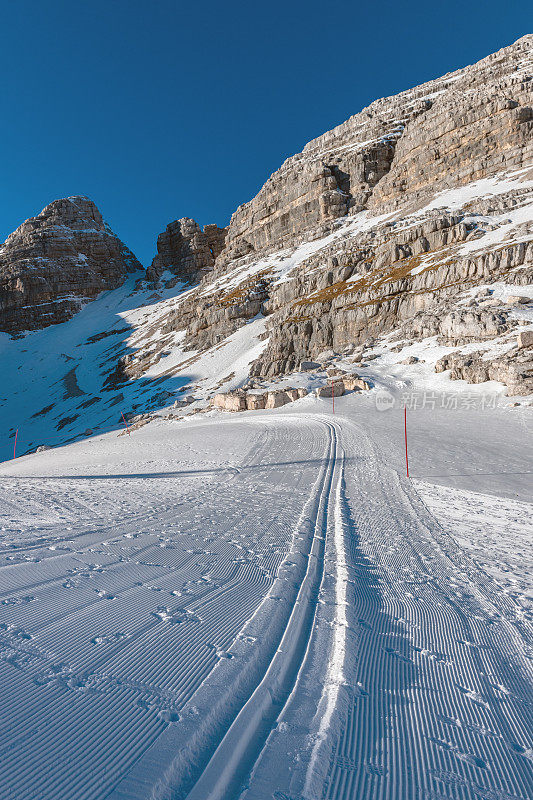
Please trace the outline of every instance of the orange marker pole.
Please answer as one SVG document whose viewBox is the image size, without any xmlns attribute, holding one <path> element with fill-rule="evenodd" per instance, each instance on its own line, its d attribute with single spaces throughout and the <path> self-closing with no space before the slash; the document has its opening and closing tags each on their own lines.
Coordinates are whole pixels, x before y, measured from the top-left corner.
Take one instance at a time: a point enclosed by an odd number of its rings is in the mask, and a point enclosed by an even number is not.
<svg viewBox="0 0 533 800">
<path fill-rule="evenodd" d="M 333 378 L 331 383 L 332 389 L 332 404 L 333 408 L 332 411 L 333 415 L 335 412 L 334 397 L 334 393 Z"/>
<path fill-rule="evenodd" d="M 409 478 L 409 472 L 408 455 L 407 432 L 407 421 L 406 412 L 407 410 L 405 406 L 404 408 L 404 422 L 405 444 L 405 448 L 406 468 L 407 478 Z"/>
<path fill-rule="evenodd" d="M 129 427 L 123 413 L 121 411 L 121 415 L 127 430 L 129 436 L 130 434 L 131 436 L 130 432 Z"/>
</svg>

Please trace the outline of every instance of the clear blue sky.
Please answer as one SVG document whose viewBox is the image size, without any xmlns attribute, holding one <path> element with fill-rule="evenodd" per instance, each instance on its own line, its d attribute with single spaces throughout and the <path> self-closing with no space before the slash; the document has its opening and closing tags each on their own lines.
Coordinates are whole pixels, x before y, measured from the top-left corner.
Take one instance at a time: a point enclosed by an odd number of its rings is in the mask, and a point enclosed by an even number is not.
<svg viewBox="0 0 533 800">
<path fill-rule="evenodd" d="M 154 255 L 157 234 L 173 219 L 189 215 L 201 223 L 227 224 L 234 208 L 251 198 L 284 159 L 376 98 L 389 95 L 478 60 L 532 30 L 530 2 L 430 2 L 351 2 L 340 0 L 207 1 L 137 0 L 21 0 L 9 3 L 3 0 L 0 41 L 2 173 L 0 188 L 0 240 L 55 198 L 83 193 L 96 201 L 108 223 L 146 265 Z"/>
</svg>

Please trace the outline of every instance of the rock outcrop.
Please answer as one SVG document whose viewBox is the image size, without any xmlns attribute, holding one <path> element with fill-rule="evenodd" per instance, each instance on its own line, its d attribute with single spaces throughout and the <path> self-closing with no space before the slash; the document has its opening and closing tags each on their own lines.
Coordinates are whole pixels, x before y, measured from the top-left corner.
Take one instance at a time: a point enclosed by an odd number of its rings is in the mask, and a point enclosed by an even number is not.
<svg viewBox="0 0 533 800">
<path fill-rule="evenodd" d="M 529 329 L 520 332 L 517 338 L 517 345 L 519 349 L 529 348 L 533 348 L 533 330 Z"/>
<path fill-rule="evenodd" d="M 437 335 L 440 344 L 459 345 L 493 339 L 512 329 L 517 323 L 510 318 L 510 312 L 506 310 L 495 311 L 479 308 L 460 308 L 439 313 L 419 312 L 407 323 L 403 327 L 403 331 L 409 338 L 420 339 Z"/>
<path fill-rule="evenodd" d="M 275 389 L 262 392 L 248 392 L 243 389 L 239 389 L 229 392 L 216 394 L 212 399 L 212 406 L 218 409 L 235 412 L 250 410 L 274 409 L 295 401 L 307 395 L 307 390 L 303 388 L 287 388 L 283 389 Z"/>
<path fill-rule="evenodd" d="M 481 352 L 473 368 L 455 354 L 451 372 L 471 377 L 499 375 L 513 393 L 523 386 L 529 337 L 523 332 L 514 356 L 505 350 L 521 324 L 528 323 L 528 295 L 517 288 L 533 282 L 533 36 L 528 36 L 475 64 L 389 98 L 381 99 L 309 144 L 275 171 L 254 199 L 236 209 L 227 230 L 210 224 L 203 229 L 189 217 L 174 221 L 159 235 L 156 255 L 145 277 L 158 286 L 185 283 L 188 290 L 157 316 L 157 343 L 144 338 L 134 353 L 121 354 L 107 381 L 112 388 L 143 374 L 177 341 L 193 360 L 256 318 L 266 318 L 253 328 L 265 343 L 256 348 L 248 376 L 266 379 L 296 371 L 334 368 L 338 354 L 352 354 L 351 364 L 370 359 L 369 344 L 392 332 L 403 343 L 431 337 L 449 348 L 467 345 Z M 15 295 L 20 269 L 1 296 L 8 331 L 43 324 L 42 309 L 53 321 L 79 303 L 80 285 L 59 298 L 60 286 L 40 294 L 31 282 L 32 269 L 26 269 L 24 290 Z M 237 410 L 273 407 L 291 401 L 290 390 L 254 394 L 241 390 L 217 396 L 215 406 Z M 483 345 L 495 339 L 503 343 L 497 369 L 487 371 Z M 76 266 L 90 258 L 78 245 L 76 228 Z M 352 376 L 350 390 L 369 388 L 365 381 Z M 40 310 L 22 308 L 26 300 L 45 303 Z M 486 287 L 496 283 L 505 284 L 502 294 Z M 84 296 L 94 296 L 97 290 L 91 283 Z M 59 299 L 55 316 L 48 306 Z M 6 273 L 0 253 L 0 277 Z M 331 369 L 327 377 L 343 380 Z M 50 256 L 44 247 L 41 261 Z"/>
<path fill-rule="evenodd" d="M 234 412 L 252 410 L 274 409 L 295 401 L 304 397 L 309 393 L 304 387 L 294 388 L 273 389 L 262 392 L 258 391 L 249 392 L 242 388 L 228 392 L 215 394 L 211 402 L 212 406 L 219 409 Z M 341 378 L 337 378 L 315 389 L 315 396 L 321 398 L 341 397 L 346 391 L 357 391 L 371 389 L 370 384 L 362 378 L 354 374 L 344 374 Z"/>
<path fill-rule="evenodd" d="M 512 396 L 533 394 L 533 339 L 530 347 L 511 351 L 503 357 L 490 358 L 482 352 L 468 353 L 455 352 L 442 357 L 437 363 L 435 368 L 436 372 L 450 371 L 450 379 L 455 380 L 463 380 L 475 384 L 490 381 L 499 381 L 505 384 L 507 388 L 507 395 Z"/>
<path fill-rule="evenodd" d="M 473 65 L 394 96 L 378 100 L 334 129 L 307 144 L 302 153 L 292 156 L 271 176 L 255 198 L 239 207 L 232 217 L 228 232 L 227 246 L 222 256 L 225 261 L 247 254 L 295 243 L 310 231 L 318 231 L 346 214 L 354 214 L 366 208 L 382 211 L 407 202 L 411 204 L 452 185 L 459 186 L 507 168 L 516 169 L 531 162 L 533 154 L 533 115 L 529 69 L 533 36 L 528 36 Z"/>
<path fill-rule="evenodd" d="M 533 212 L 533 194 L 527 168 L 533 164 L 533 36 L 529 36 L 475 64 L 398 95 L 378 101 L 309 144 L 271 176 L 255 198 L 238 209 L 231 219 L 225 246 L 198 289 L 171 312 L 162 331 L 185 330 L 184 346 L 199 351 L 217 344 L 258 314 L 266 316 L 268 344 L 250 370 L 250 376 L 268 378 L 297 370 L 303 362 L 320 362 L 323 350 L 345 351 L 400 327 L 406 337 L 437 336 L 440 342 L 452 345 L 486 340 L 505 334 L 516 325 L 510 306 L 488 295 L 476 297 L 465 306 L 462 296 L 477 286 L 501 280 L 517 287 L 533 281 Z M 278 278 L 286 260 L 293 264 Z M 516 223 L 507 217 L 516 211 Z"/>
<path fill-rule="evenodd" d="M 0 331 L 12 333 L 31 330 L 66 321 L 79 310 L 83 302 L 94 298 L 102 291 L 118 287 L 129 272 L 142 269 L 141 265 L 130 251 L 106 225 L 96 205 L 86 197 L 76 196 L 54 201 L 38 215 L 26 221 L 9 236 L 0 250 Z"/>
<path fill-rule="evenodd" d="M 224 246 L 227 230 L 216 225 L 206 225 L 203 231 L 195 220 L 188 218 L 184 218 L 171 222 L 159 236 L 157 242 L 157 253 L 147 271 L 147 279 L 152 282 L 157 282 L 165 271 L 169 271 L 178 279 L 188 283 L 195 283 L 212 270 L 216 259 L 222 251 Z"/>
</svg>

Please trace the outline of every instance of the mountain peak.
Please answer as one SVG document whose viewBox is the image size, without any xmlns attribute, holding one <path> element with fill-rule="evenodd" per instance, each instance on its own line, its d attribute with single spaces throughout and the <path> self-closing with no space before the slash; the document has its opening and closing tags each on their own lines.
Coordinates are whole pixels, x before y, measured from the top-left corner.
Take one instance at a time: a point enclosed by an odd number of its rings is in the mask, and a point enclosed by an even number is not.
<svg viewBox="0 0 533 800">
<path fill-rule="evenodd" d="M 38 328 L 65 321 L 78 311 L 84 302 L 93 298 L 103 290 L 115 288 L 122 283 L 127 273 L 142 268 L 136 258 L 106 225 L 96 204 L 87 197 L 77 195 L 52 201 L 37 215 L 23 222 L 6 240 L 0 251 L 0 330 L 12 333 Z"/>
</svg>

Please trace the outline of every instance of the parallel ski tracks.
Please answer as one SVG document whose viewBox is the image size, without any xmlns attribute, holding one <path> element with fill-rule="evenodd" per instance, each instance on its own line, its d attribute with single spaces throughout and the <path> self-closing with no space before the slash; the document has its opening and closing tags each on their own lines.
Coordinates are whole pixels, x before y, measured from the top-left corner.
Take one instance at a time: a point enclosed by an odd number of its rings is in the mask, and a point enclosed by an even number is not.
<svg viewBox="0 0 533 800">
<path fill-rule="evenodd" d="M 239 792 L 242 784 L 252 769 L 297 681 L 298 674 L 305 661 L 312 635 L 316 609 L 324 568 L 325 543 L 331 516 L 334 512 L 336 485 L 341 479 L 337 466 L 338 441 L 336 427 L 330 423 L 322 423 L 327 429 L 329 441 L 326 463 L 320 482 L 307 503 L 315 523 L 307 561 L 307 568 L 280 643 L 262 679 L 229 728 L 203 772 L 187 796 L 187 800 L 228 800 Z"/>
<path fill-rule="evenodd" d="M 189 502 L 181 490 L 173 506 L 171 482 L 167 480 L 159 514 L 154 506 L 155 498 L 148 494 L 149 512 L 135 513 L 114 525 L 106 523 L 62 534 L 55 529 L 34 548 L 29 540 L 28 556 L 42 556 L 39 563 L 21 562 L 0 568 L 3 594 L 0 608 L 0 750 L 4 766 L 0 778 L 0 799 L 51 800 L 63 795 L 76 800 L 98 800 L 108 797 L 165 732 L 181 731 L 180 716 L 203 682 L 220 663 L 236 664 L 227 653 L 272 586 L 291 539 L 291 532 L 311 482 L 319 472 L 322 441 L 292 423 L 249 427 L 247 458 L 233 478 L 200 490 Z M 293 451 L 304 459 L 300 471 L 286 488 L 288 424 Z M 71 552 L 47 553 L 48 544 L 60 547 L 65 541 Z M 26 555 L 23 541 L 16 552 Z M 100 482 L 98 492 L 111 484 Z"/>
<path fill-rule="evenodd" d="M 288 514 L 274 517 L 253 513 L 283 490 L 291 456 L 283 457 L 287 433 L 281 416 L 260 423 L 238 478 L 242 488 L 225 498 L 227 519 L 220 520 L 214 509 L 189 511 L 191 522 L 209 533 L 205 545 L 185 551 L 172 527 L 172 506 L 156 522 L 153 514 L 140 515 L 106 535 L 105 529 L 68 537 L 80 551 L 0 570 L 9 582 L 2 597 L 21 605 L 0 607 L 18 621 L 0 631 L 5 650 L 0 661 L 0 732 L 10 726 L 12 735 L 0 738 L 0 755 L 8 768 L 0 778 L 0 797 L 56 798 L 70 780 L 75 800 L 142 800 L 160 798 L 196 800 L 421 800 L 529 800 L 533 795 L 531 668 L 532 630 L 512 597 L 501 595 L 494 583 L 438 525 L 411 485 L 390 468 L 367 435 L 347 420 L 301 416 L 290 431 L 321 466 L 301 498 L 304 508 L 293 530 L 293 549 L 286 555 Z M 59 772 L 49 758 L 50 736 L 64 743 L 76 741 L 72 760 Z M 46 589 L 57 601 L 53 611 L 42 613 L 24 596 Z M 122 537 L 129 524 L 143 528 L 125 562 Z M 162 613 L 176 618 L 164 623 L 153 615 L 154 597 L 164 597 Z M 95 648 L 92 637 L 100 630 L 121 632 Z M 150 539 L 156 526 L 171 531 L 161 544 Z M 14 697 L 24 723 L 9 718 Z M 111 591 L 115 600 L 96 599 L 95 589 Z M 79 584 L 72 595 L 61 587 L 65 579 Z M 254 557 L 267 530 L 270 546 Z M 92 559 L 102 563 L 100 572 L 83 563 Z M 109 752 L 120 743 L 120 755 L 109 760 Z M 32 685 L 39 683 L 38 707 Z"/>
<path fill-rule="evenodd" d="M 354 687 L 363 686 L 365 693 L 356 692 L 344 715 L 343 731 L 335 743 L 329 775 L 316 797 L 338 800 L 373 797 L 379 800 L 434 800 L 444 797 L 527 800 L 533 792 L 533 768 L 527 753 L 532 721 L 531 684 L 531 663 L 527 656 L 527 632 L 513 626 L 505 616 L 506 598 L 496 604 L 496 589 L 452 541 L 448 541 L 431 515 L 423 513 L 414 490 L 383 463 L 361 431 L 356 436 L 362 464 L 351 483 L 351 501 L 359 547 L 366 559 L 351 597 L 352 623 L 359 628 L 358 663 L 351 676 Z"/>
</svg>

